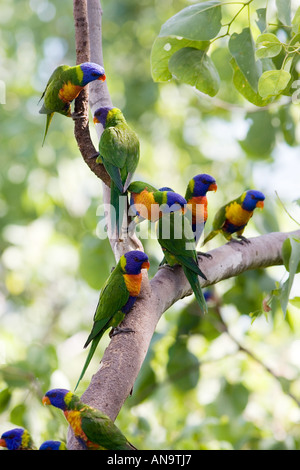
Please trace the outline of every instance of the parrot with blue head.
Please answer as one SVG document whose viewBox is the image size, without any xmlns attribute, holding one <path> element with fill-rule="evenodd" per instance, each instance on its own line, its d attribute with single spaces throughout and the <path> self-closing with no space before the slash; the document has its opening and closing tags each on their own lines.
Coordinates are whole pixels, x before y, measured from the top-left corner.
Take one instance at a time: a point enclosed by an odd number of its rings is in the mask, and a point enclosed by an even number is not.
<svg viewBox="0 0 300 470">
<path fill-rule="evenodd" d="M 76 437 L 87 450 L 137 450 L 127 439 L 109 417 L 99 410 L 88 405 L 82 402 L 79 397 L 70 391 L 65 389 L 52 389 L 45 394 L 42 400 L 43 405 L 51 405 L 62 410 Z"/>
<path fill-rule="evenodd" d="M 242 235 L 249 221 L 253 215 L 255 208 L 259 208 L 263 209 L 264 205 L 265 196 L 262 192 L 255 190 L 249 190 L 242 193 L 242 195 L 226 204 L 219 209 L 214 218 L 211 231 L 205 238 L 203 244 L 205 244 L 219 233 L 221 233 L 225 237 L 227 241 L 234 241 L 250 243 L 250 241 Z M 232 237 L 233 234 L 236 234 L 238 239 Z"/>
<path fill-rule="evenodd" d="M 104 68 L 96 63 L 86 62 L 75 66 L 61 65 L 56 68 L 50 77 L 41 98 L 44 102 L 39 112 L 47 115 L 46 126 L 43 142 L 44 144 L 47 133 L 54 114 L 56 112 L 68 117 L 72 116 L 75 118 L 77 117 L 71 113 L 71 103 L 79 94 L 86 85 L 95 80 L 105 81 L 106 78 Z"/>
<path fill-rule="evenodd" d="M 51 450 L 56 451 L 67 450 L 66 444 L 64 442 L 60 441 L 53 440 L 49 440 L 44 442 L 43 442 L 40 447 L 39 450 Z"/>
<path fill-rule="evenodd" d="M 27 429 L 21 428 L 14 428 L 5 432 L 1 435 L 0 442 L 0 446 L 8 449 L 9 450 L 36 450 L 34 443 L 30 434 Z"/>
<path fill-rule="evenodd" d="M 207 191 L 217 191 L 217 186 L 215 178 L 207 174 L 198 174 L 191 179 L 188 184 L 185 195 L 185 199 L 187 200 L 187 208 L 191 211 L 192 219 L 192 229 L 195 235 L 195 241 L 197 245 L 203 231 L 206 222 L 208 217 L 208 210 Z M 205 255 L 205 253 L 201 253 Z"/>
<path fill-rule="evenodd" d="M 120 197 L 126 195 L 128 187 L 139 162 L 140 154 L 140 144 L 137 134 L 129 126 L 121 110 L 112 106 L 105 106 L 97 109 L 94 114 L 94 124 L 101 123 L 104 130 L 101 135 L 99 143 L 99 155 L 96 161 L 103 164 L 111 179 L 111 204 L 114 208 L 114 215 L 112 212 L 112 228 L 116 227 L 118 235 L 120 231 L 120 221 L 122 224 L 122 218 L 119 213 L 120 203 Z"/>
<path fill-rule="evenodd" d="M 86 361 L 75 388 L 75 391 L 86 370 L 93 356 L 97 346 L 104 333 L 108 328 L 112 328 L 113 334 L 124 331 L 129 331 L 118 326 L 133 306 L 140 292 L 142 279 L 142 269 L 149 269 L 150 265 L 147 255 L 143 251 L 134 250 L 126 253 L 122 256 L 101 290 L 97 307 L 94 316 L 94 321 L 92 329 L 83 348 L 86 348 L 91 342 L 91 346 Z"/>
</svg>

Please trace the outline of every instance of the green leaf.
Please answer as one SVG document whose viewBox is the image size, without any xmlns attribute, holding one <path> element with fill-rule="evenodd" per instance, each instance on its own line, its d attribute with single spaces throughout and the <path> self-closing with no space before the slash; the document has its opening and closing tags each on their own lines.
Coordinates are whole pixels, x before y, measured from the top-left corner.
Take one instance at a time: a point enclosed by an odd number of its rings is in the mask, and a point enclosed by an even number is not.
<svg viewBox="0 0 300 470">
<path fill-rule="evenodd" d="M 221 28 L 221 3 L 217 1 L 208 1 L 206 2 L 200 3 L 186 7 L 166 21 L 162 26 L 159 37 L 172 36 L 177 36 L 192 40 L 203 41 L 211 40 L 217 35 Z"/>
<path fill-rule="evenodd" d="M 200 374 L 199 371 L 199 363 L 197 357 L 187 350 L 186 340 L 178 339 L 169 349 L 169 359 L 167 365 L 167 370 L 169 378 L 174 385 L 181 390 L 186 391 L 195 388 L 198 382 Z"/>
<path fill-rule="evenodd" d="M 282 49 L 282 45 L 280 41 L 277 37 L 277 36 L 271 33 L 264 33 L 266 34 L 262 34 L 257 38 L 256 43 L 257 50 L 256 51 L 256 57 L 259 58 L 275 57 L 276 56 L 280 53 Z"/>
<path fill-rule="evenodd" d="M 155 82 L 161 82 L 170 80 L 172 78 L 172 74 L 169 70 L 168 64 L 169 60 L 174 53 L 181 49 L 185 47 L 191 47 L 197 49 L 204 50 L 208 49 L 209 45 L 209 41 L 193 41 L 182 38 L 183 39 L 179 39 L 175 37 L 170 36 L 168 37 L 157 37 L 153 44 L 151 52 L 151 69 L 152 77 Z"/>
<path fill-rule="evenodd" d="M 258 92 L 255 92 L 241 71 L 234 58 L 230 59 L 230 63 L 233 69 L 233 83 L 235 87 L 239 92 L 242 96 L 250 102 L 257 106 L 262 107 L 274 100 L 274 98 L 268 99 L 264 99 L 260 96 Z"/>
<path fill-rule="evenodd" d="M 112 251 L 108 249 L 109 240 L 99 240 L 98 238 L 88 235 L 86 235 L 81 242 L 80 249 L 80 273 L 84 280 L 94 289 L 99 290 L 103 285 L 107 278 L 109 273 L 105 270 L 101 266 L 109 266 L 113 261 Z"/>
<path fill-rule="evenodd" d="M 244 76 L 254 91 L 257 92 L 258 86 L 258 82 L 261 72 L 262 68 L 260 62 L 256 62 L 255 57 L 255 46 L 250 29 L 248 27 L 243 29 L 242 33 L 235 33 L 231 36 L 228 44 L 230 53 L 231 53 Z"/>
<path fill-rule="evenodd" d="M 276 0 L 276 4 L 277 8 L 278 16 L 279 21 L 285 25 L 290 26 L 291 24 L 291 0 Z"/>
<path fill-rule="evenodd" d="M 219 89 L 219 85 L 220 81 L 218 73 L 211 59 L 204 51 L 192 48 L 183 48 L 176 52 L 171 58 L 169 62 L 169 69 L 173 76 L 182 82 L 196 87 L 200 91 L 211 96 L 215 96 Z"/>
<path fill-rule="evenodd" d="M 27 407 L 23 404 L 25 403 L 21 403 L 13 408 L 10 414 L 10 421 L 16 425 L 18 426 L 25 427 L 25 416 L 27 409 Z"/>
<path fill-rule="evenodd" d="M 279 116 L 281 129 L 286 143 L 291 146 L 295 144 L 296 142 L 296 132 L 295 123 L 293 117 L 291 113 L 291 107 L 288 105 L 284 106 L 279 107 Z"/>
<path fill-rule="evenodd" d="M 261 8 L 256 10 L 257 16 L 258 16 L 258 20 L 256 20 L 256 23 L 261 33 L 263 33 L 266 29 L 267 26 L 266 21 L 266 8 Z"/>
<path fill-rule="evenodd" d="M 300 6 L 299 6 L 296 11 L 292 21 L 292 32 L 296 34 L 300 32 Z"/>
<path fill-rule="evenodd" d="M 289 300 L 290 304 L 291 304 L 296 307 L 300 309 L 300 297 L 296 296 L 298 297 L 294 297 L 294 298 Z"/>
<path fill-rule="evenodd" d="M 0 395 L 0 413 L 2 413 L 7 407 L 11 399 L 11 395 L 12 396 L 9 388 L 4 388 L 6 389 L 1 390 Z"/>
<path fill-rule="evenodd" d="M 250 157 L 254 158 L 256 157 L 260 159 L 268 157 L 273 149 L 275 145 L 276 133 L 276 129 L 274 126 L 272 116 L 267 110 L 264 110 L 248 114 L 246 117 L 252 121 L 246 137 L 243 141 L 238 141 L 245 152 L 247 152 Z"/>
<path fill-rule="evenodd" d="M 291 78 L 291 74 L 284 70 L 270 70 L 272 71 L 267 71 L 262 74 L 259 80 L 258 85 L 258 91 L 261 97 L 266 99 L 272 96 L 278 96 L 286 89 Z"/>
<path fill-rule="evenodd" d="M 282 253 L 284 264 L 289 272 L 289 276 L 283 285 L 281 289 L 280 300 L 281 307 L 283 311 L 284 315 L 286 315 L 290 292 L 293 284 L 295 275 L 300 271 L 300 240 L 293 237 L 288 237 L 283 244 L 282 249 Z"/>
</svg>

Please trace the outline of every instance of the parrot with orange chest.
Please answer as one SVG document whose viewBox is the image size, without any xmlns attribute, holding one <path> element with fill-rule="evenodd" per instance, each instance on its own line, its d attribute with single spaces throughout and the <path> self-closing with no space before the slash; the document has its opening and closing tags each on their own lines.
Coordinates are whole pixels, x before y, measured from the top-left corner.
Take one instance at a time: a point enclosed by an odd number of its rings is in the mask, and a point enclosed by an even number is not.
<svg viewBox="0 0 300 470">
<path fill-rule="evenodd" d="M 97 346 L 105 331 L 109 328 L 113 329 L 111 334 L 116 334 L 120 332 L 127 332 L 132 331 L 118 326 L 133 306 L 140 292 L 142 279 L 142 269 L 149 269 L 150 265 L 147 255 L 143 251 L 133 250 L 122 255 L 118 263 L 107 280 L 101 291 L 98 303 L 94 317 L 94 323 L 90 334 L 84 346 L 87 347 L 91 342 L 91 346 L 84 366 L 75 388 L 75 391 L 86 370 L 93 356 Z"/>
<path fill-rule="evenodd" d="M 88 405 L 81 401 L 79 397 L 70 391 L 65 389 L 52 389 L 45 394 L 41 402 L 45 405 L 51 405 L 62 410 L 75 435 L 76 439 L 88 450 L 137 450 L 127 439 L 109 417 L 97 409 Z"/>
<path fill-rule="evenodd" d="M 71 113 L 71 103 L 79 94 L 86 85 L 95 80 L 105 81 L 106 78 L 104 68 L 96 63 L 86 62 L 75 66 L 61 65 L 56 68 L 50 77 L 41 98 L 44 99 L 43 105 L 39 112 L 41 114 L 47 114 L 46 127 L 43 142 L 44 143 L 51 121 L 55 112 L 59 113 L 68 117 L 72 117 L 76 118 L 76 115 Z"/>
<path fill-rule="evenodd" d="M 216 214 L 212 226 L 212 230 L 205 238 L 203 244 L 205 244 L 219 233 L 223 234 L 227 241 L 235 241 L 241 243 L 245 242 L 250 243 L 243 235 L 244 230 L 253 215 L 255 208 L 259 208 L 263 209 L 264 205 L 265 196 L 262 192 L 255 190 L 247 190 L 242 195 L 223 206 L 219 210 Z M 236 232 L 238 240 L 231 236 Z"/>
<path fill-rule="evenodd" d="M 191 210 L 192 220 L 192 229 L 195 235 L 195 241 L 196 246 L 200 238 L 207 220 L 208 214 L 208 204 L 206 195 L 208 191 L 217 191 L 217 187 L 216 180 L 211 176 L 207 174 L 199 174 L 192 178 L 189 182 L 186 191 L 185 198 L 187 202 L 187 209 Z M 201 252 L 205 256 L 209 256 L 206 254 Z"/>
</svg>

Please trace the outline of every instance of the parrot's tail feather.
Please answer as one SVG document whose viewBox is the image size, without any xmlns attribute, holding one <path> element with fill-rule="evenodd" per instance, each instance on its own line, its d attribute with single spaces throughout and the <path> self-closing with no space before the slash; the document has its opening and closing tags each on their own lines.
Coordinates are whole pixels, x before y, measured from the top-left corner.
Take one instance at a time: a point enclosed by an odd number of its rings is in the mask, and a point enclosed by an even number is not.
<svg viewBox="0 0 300 470">
<path fill-rule="evenodd" d="M 81 373 L 74 390 L 75 392 L 86 371 L 93 356 L 99 342 L 102 336 L 100 333 L 96 338 L 93 339 L 90 349 Z"/>
<path fill-rule="evenodd" d="M 210 232 L 205 238 L 203 242 L 202 246 L 205 245 L 205 244 L 216 236 L 218 232 L 217 230 L 214 230 Z"/>
<path fill-rule="evenodd" d="M 193 290 L 196 299 L 203 313 L 207 313 L 207 305 L 201 288 L 198 276 L 193 272 L 184 266 L 182 266 L 185 274 Z"/>
<path fill-rule="evenodd" d="M 118 187 L 111 180 L 111 198 L 110 202 L 114 210 L 111 210 L 111 228 L 113 231 L 116 226 L 117 234 L 119 236 L 122 227 L 123 217 L 128 208 L 128 200 L 126 192 L 120 192 Z"/>
<path fill-rule="evenodd" d="M 43 146 L 45 141 L 48 130 L 53 117 L 54 113 L 50 113 L 52 114 L 47 114 L 46 126 L 43 140 L 42 145 Z"/>
</svg>

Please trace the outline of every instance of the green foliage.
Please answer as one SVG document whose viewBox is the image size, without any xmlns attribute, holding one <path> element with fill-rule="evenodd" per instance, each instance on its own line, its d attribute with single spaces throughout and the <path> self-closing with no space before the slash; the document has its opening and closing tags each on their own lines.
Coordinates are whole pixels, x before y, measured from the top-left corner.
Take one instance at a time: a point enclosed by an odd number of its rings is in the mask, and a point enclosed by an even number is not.
<svg viewBox="0 0 300 470">
<path fill-rule="evenodd" d="M 262 34 L 257 35 L 257 30 L 248 19 L 248 26 L 243 28 L 241 32 L 231 32 L 241 14 L 254 0 L 250 0 L 241 5 L 227 24 L 222 23 L 223 16 L 226 16 L 231 4 L 213 1 L 207 1 L 189 6 L 178 12 L 164 23 L 152 49 L 152 76 L 155 81 L 165 81 L 173 77 L 189 85 L 195 86 L 198 90 L 213 97 L 218 91 L 218 71 L 207 65 L 209 61 L 209 54 L 219 40 L 228 37 L 228 47 L 232 60 L 235 76 L 233 83 L 239 93 L 252 103 L 262 106 L 279 98 L 283 94 L 292 95 L 292 88 L 293 78 L 299 58 L 299 39 L 298 35 L 299 25 L 299 11 L 295 12 L 292 22 L 293 26 L 291 29 L 291 7 L 290 2 L 276 2 L 279 24 L 276 32 L 273 23 L 266 24 L 267 8 L 259 8 L 256 12 L 258 18 L 256 24 Z M 198 49 L 202 49 L 202 53 L 189 50 L 193 46 L 185 44 L 188 41 L 204 41 Z M 282 40 L 275 34 L 281 32 L 280 24 L 289 27 L 286 40 Z M 165 74 L 159 73 L 157 65 L 163 56 Z M 280 62 L 271 60 L 280 55 Z M 176 48 L 171 42 L 176 38 Z M 168 59 L 169 73 L 166 73 Z M 181 48 L 179 52 L 180 45 L 178 41 L 182 41 Z M 212 91 L 211 82 L 215 83 Z M 185 73 L 181 72 L 184 67 Z"/>
</svg>

